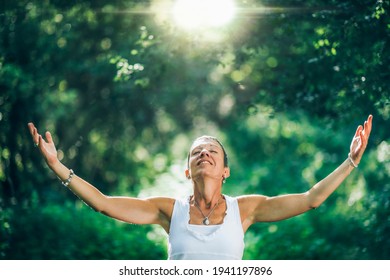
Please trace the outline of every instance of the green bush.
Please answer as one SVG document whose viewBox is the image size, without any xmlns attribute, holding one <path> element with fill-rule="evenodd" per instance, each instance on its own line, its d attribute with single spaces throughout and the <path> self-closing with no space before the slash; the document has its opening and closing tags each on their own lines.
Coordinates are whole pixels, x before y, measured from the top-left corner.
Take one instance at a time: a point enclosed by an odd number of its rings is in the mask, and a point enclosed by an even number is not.
<svg viewBox="0 0 390 280">
<path fill-rule="evenodd" d="M 148 238 L 148 234 L 154 230 L 151 226 L 145 226 L 131 225 L 116 221 L 97 213 L 85 206 L 75 207 L 69 203 L 62 205 L 52 205 L 23 209 L 15 209 L 9 222 L 12 235 L 9 235 L 8 240 L 2 244 L 9 243 L 4 250 L 3 259 L 13 259 L 22 260 L 26 259 L 49 260 L 97 260 L 106 259 L 111 260 L 134 259 L 166 259 L 166 251 L 164 242 L 161 238 L 155 241 Z"/>
</svg>

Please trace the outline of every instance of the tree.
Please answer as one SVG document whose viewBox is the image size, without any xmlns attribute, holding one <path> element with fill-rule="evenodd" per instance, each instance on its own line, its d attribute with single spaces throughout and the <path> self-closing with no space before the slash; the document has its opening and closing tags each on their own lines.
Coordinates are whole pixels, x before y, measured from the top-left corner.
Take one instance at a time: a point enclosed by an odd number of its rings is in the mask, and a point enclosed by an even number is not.
<svg viewBox="0 0 390 280">
<path fill-rule="evenodd" d="M 1 189 L 0 206 L 0 253 L 3 258 L 26 258 L 26 254 L 13 250 L 29 243 L 27 258 L 54 258 L 49 249 L 41 251 L 35 249 L 54 237 L 47 233 L 41 240 L 31 237 L 21 242 L 26 228 L 33 232 L 45 232 L 33 222 L 50 219 L 50 228 L 56 229 L 56 219 L 47 213 L 59 213 L 58 205 L 66 210 L 62 223 L 70 228 L 73 218 L 79 214 L 95 220 L 78 241 L 69 237 L 68 244 L 84 244 L 92 233 L 105 222 L 95 213 L 90 215 L 71 193 L 57 186 L 57 179 L 44 167 L 32 144 L 26 128 L 27 122 L 34 121 L 41 130 L 50 130 L 59 146 L 62 160 L 106 193 L 126 195 L 137 195 L 154 185 L 165 187 L 166 182 L 184 183 L 173 167 L 182 166 L 191 139 L 200 134 L 216 134 L 228 148 L 233 172 L 225 188 L 230 194 L 255 193 L 275 194 L 304 190 L 311 184 L 324 176 L 346 157 L 350 137 L 359 123 L 371 112 L 374 116 L 374 129 L 366 155 L 359 168 L 327 203 L 315 212 L 277 224 L 261 224 L 252 228 L 247 236 L 246 258 L 297 259 L 388 259 L 389 205 L 389 106 L 389 1 L 237 1 L 241 12 L 230 25 L 205 33 L 188 32 L 173 24 L 161 8 L 149 13 L 149 3 L 136 1 L 80 1 L 5 1 L 0 12 L 0 174 Z M 155 228 L 135 229 L 107 221 L 108 235 L 112 233 L 124 243 L 147 232 L 154 232 Z M 84 251 L 64 250 L 63 258 L 104 258 L 91 245 Z M 139 258 L 164 258 L 162 241 L 158 239 L 158 246 L 150 255 L 138 254 Z M 285 240 L 277 245 L 292 249 L 284 250 L 269 244 L 275 239 Z M 118 252 L 109 258 L 138 258 Z M 258 9 L 259 5 L 278 8 L 264 10 Z M 209 34 L 218 34 L 218 38 L 210 42 Z M 146 248 L 153 248 L 145 237 Z"/>
</svg>

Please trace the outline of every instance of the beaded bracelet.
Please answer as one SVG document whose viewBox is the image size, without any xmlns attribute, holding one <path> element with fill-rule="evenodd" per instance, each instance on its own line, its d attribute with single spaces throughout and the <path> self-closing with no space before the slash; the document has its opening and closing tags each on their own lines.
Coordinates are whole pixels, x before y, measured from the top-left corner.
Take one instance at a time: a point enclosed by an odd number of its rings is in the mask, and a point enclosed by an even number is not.
<svg viewBox="0 0 390 280">
<path fill-rule="evenodd" d="M 350 163 L 351 166 L 355 168 L 356 168 L 359 166 L 356 164 L 355 163 L 352 159 L 350 152 L 348 155 L 348 159 Z"/>
<path fill-rule="evenodd" d="M 68 187 L 68 185 L 69 185 L 71 181 L 73 176 L 74 176 L 74 172 L 71 168 L 70 171 L 70 173 L 68 178 L 67 180 L 60 182 L 64 185 L 62 186 Z"/>
</svg>

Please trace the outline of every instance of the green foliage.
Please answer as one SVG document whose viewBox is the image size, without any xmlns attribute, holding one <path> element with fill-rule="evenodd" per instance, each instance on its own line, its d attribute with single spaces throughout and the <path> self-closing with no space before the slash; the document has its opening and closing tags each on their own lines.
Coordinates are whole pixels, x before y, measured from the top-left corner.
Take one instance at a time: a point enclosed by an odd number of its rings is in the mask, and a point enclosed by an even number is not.
<svg viewBox="0 0 390 280">
<path fill-rule="evenodd" d="M 166 258 L 165 244 L 148 239 L 148 232 L 152 231 L 152 227 L 143 227 L 131 225 L 108 219 L 85 206 L 67 203 L 63 205 L 38 206 L 26 209 L 17 209 L 9 221 L 12 232 L 8 238 L 8 247 L 2 250 L 2 259 L 59 259 L 93 260 L 98 259 L 162 259 Z"/>
<path fill-rule="evenodd" d="M 233 195 L 252 193 L 271 195 L 304 191 L 328 174 L 345 159 L 354 130 L 369 113 L 374 114 L 374 128 L 367 151 L 359 167 L 320 208 L 302 216 L 276 223 L 255 225 L 247 233 L 246 259 L 388 259 L 390 250 L 389 234 L 390 148 L 389 32 L 389 1 L 360 0 L 356 1 L 237 1 L 242 13 L 227 27 L 200 33 L 185 31 L 174 25 L 157 1 L 15 1 L 5 0 L 0 11 L 0 254 L 3 259 L 166 259 L 165 243 L 154 227 L 126 225 L 109 219 L 78 204 L 72 194 L 59 187 L 56 177 L 46 168 L 31 142 L 26 125 L 32 120 L 41 131 L 50 130 L 58 147 L 61 160 L 106 194 L 135 196 L 151 193 L 165 194 L 178 185 L 180 190 L 172 191 L 173 196 L 190 187 L 185 185 L 184 172 L 187 149 L 193 138 L 205 134 L 214 134 L 224 142 L 230 158 L 232 172 L 224 191 Z M 270 12 L 260 12 L 259 6 L 274 7 Z M 144 12 L 151 5 L 156 13 Z"/>
</svg>

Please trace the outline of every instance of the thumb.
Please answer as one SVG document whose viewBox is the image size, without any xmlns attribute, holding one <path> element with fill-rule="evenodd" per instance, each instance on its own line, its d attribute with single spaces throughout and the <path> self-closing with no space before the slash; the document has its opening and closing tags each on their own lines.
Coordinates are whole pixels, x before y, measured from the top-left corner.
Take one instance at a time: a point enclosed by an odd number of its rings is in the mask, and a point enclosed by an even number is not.
<svg viewBox="0 0 390 280">
<path fill-rule="evenodd" d="M 48 130 L 45 134 L 46 138 L 48 142 L 49 143 L 53 143 L 53 140 L 50 132 Z"/>
</svg>

